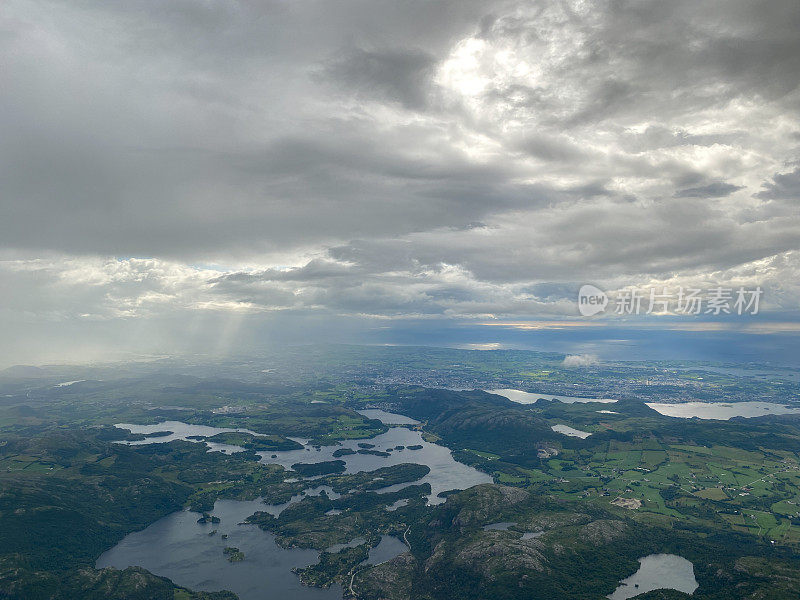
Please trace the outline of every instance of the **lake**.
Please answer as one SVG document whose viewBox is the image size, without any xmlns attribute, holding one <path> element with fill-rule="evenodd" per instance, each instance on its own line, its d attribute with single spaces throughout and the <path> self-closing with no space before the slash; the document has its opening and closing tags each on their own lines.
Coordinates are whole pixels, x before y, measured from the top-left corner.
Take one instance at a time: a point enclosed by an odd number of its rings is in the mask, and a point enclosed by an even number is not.
<svg viewBox="0 0 800 600">
<path fill-rule="evenodd" d="M 708 419 L 727 420 L 733 417 L 758 417 L 768 415 L 791 414 L 800 414 L 800 408 L 790 407 L 775 403 L 754 401 L 750 402 L 722 403 L 699 402 L 673 403 L 645 403 L 649 407 L 666 416 L 685 418 L 697 417 L 701 419 Z"/>
<path fill-rule="evenodd" d="M 218 500 L 212 513 L 222 519 L 219 524 L 197 524 L 200 514 L 187 511 L 172 513 L 143 530 L 128 535 L 116 546 L 102 555 L 97 562 L 97 568 L 141 566 L 158 575 L 168 577 L 179 585 L 205 591 L 228 589 L 238 594 L 241 600 L 310 600 L 341 599 L 342 591 L 338 585 L 326 590 L 303 586 L 290 569 L 317 563 L 319 553 L 313 550 L 283 549 L 275 544 L 273 535 L 254 526 L 239 524 L 258 510 L 276 515 L 304 496 L 298 494 L 287 503 L 266 506 L 261 500 L 249 501 Z M 368 441 L 378 450 L 391 451 L 388 457 L 358 454 L 341 457 L 346 463 L 346 473 L 355 473 L 406 462 L 426 465 L 432 470 L 428 475 L 414 483 L 430 483 L 433 491 L 428 503 L 440 503 L 439 492 L 492 482 L 491 476 L 454 460 L 449 449 L 423 440 L 420 432 L 401 427 L 390 427 L 389 431 Z M 166 442 L 198 435 L 209 436 L 226 431 L 252 432 L 242 429 L 226 429 L 171 421 L 150 425 L 117 424 L 118 427 L 145 434 L 171 430 L 171 435 L 127 443 L 134 445 Z M 360 440 L 345 440 L 341 446 L 329 446 L 318 449 L 307 446 L 307 440 L 297 440 L 305 446 L 299 450 L 260 453 L 263 462 L 280 464 L 287 468 L 297 462 L 320 462 L 334 459 L 333 452 L 342 447 L 357 450 Z M 396 537 L 382 536 L 380 543 L 369 551 L 368 564 L 380 564 L 408 550 L 406 545 Z M 229 563 L 221 551 L 227 546 L 238 547 L 245 555 L 245 561 Z M 339 496 L 327 486 L 314 486 L 310 480 L 306 495 L 317 495 L 324 489 L 332 499 Z M 374 417 L 395 424 L 408 418 L 379 410 Z M 239 447 L 198 441 L 222 452 L 241 451 Z M 392 510 L 406 503 L 399 500 L 386 509 Z M 420 450 L 408 450 L 409 445 L 420 445 Z M 216 528 L 218 534 L 211 536 L 207 535 Z M 221 534 L 228 534 L 228 539 L 222 540 Z M 408 482 L 391 488 L 407 486 Z"/>
<path fill-rule="evenodd" d="M 571 437 L 575 437 L 583 439 L 590 437 L 591 433 L 575 429 L 566 425 L 560 424 L 552 425 L 551 429 L 554 431 Z"/>
<path fill-rule="evenodd" d="M 693 566 L 691 562 L 679 556 L 670 554 L 654 554 L 639 559 L 640 566 L 636 573 L 621 581 L 619 587 L 611 594 L 606 597 L 612 600 L 624 600 L 656 589 L 672 589 L 691 594 L 699 587 L 694 575 Z"/>
<path fill-rule="evenodd" d="M 409 550 L 404 542 L 396 537 L 388 535 L 382 535 L 380 541 L 376 546 L 369 549 L 368 556 L 361 564 L 377 565 L 387 561 Z M 336 553 L 346 548 L 352 548 L 366 543 L 366 538 L 358 537 L 347 543 L 336 544 L 325 550 L 330 553 Z"/>
<path fill-rule="evenodd" d="M 396 501 L 392 504 L 386 507 L 386 511 L 392 512 L 400 508 L 405 506 L 409 504 L 409 499 L 403 498 Z"/>
<path fill-rule="evenodd" d="M 404 427 L 390 427 L 389 431 L 368 440 L 369 444 L 375 444 L 374 450 L 391 451 L 387 457 L 364 454 L 353 454 L 337 457 L 345 463 L 345 473 L 355 473 L 403 463 L 413 463 L 427 465 L 430 469 L 430 473 L 421 479 L 414 482 L 398 484 L 379 491 L 395 491 L 412 484 L 430 483 L 432 490 L 431 496 L 427 499 L 429 504 L 439 504 L 445 500 L 436 496 L 441 492 L 456 489 L 465 489 L 472 486 L 493 481 L 492 476 L 454 460 L 448 448 L 423 440 L 421 432 L 410 430 Z M 340 446 L 324 446 L 317 449 L 307 446 L 304 440 L 298 440 L 304 444 L 304 449 L 276 452 L 261 452 L 262 462 L 279 464 L 288 469 L 297 462 L 307 463 L 337 460 L 333 455 L 336 450 L 342 448 L 358 450 L 358 445 L 363 439 L 342 441 Z M 420 450 L 410 450 L 407 446 L 421 446 Z M 404 446 L 404 450 L 395 450 L 395 446 Z"/>
<path fill-rule="evenodd" d="M 541 399 L 557 401 L 569 404 L 576 403 L 615 403 L 616 399 L 593 398 L 575 397 L 563 395 L 554 395 L 535 392 L 529 392 L 513 389 L 495 389 L 493 390 L 483 390 L 488 393 L 500 395 L 505 397 L 514 402 L 522 404 L 532 404 Z"/>
<path fill-rule="evenodd" d="M 312 497 L 319 496 L 323 490 L 332 501 L 342 496 L 336 492 L 329 486 L 319 486 L 306 488 L 302 493 L 294 495 L 286 502 L 278 504 L 263 504 L 259 510 L 269 513 L 276 517 L 280 515 L 283 510 L 307 497 Z M 333 514 L 340 514 L 342 511 L 327 511 Z"/>
<path fill-rule="evenodd" d="M 355 411 L 369 419 L 375 419 L 379 420 L 386 425 L 418 425 L 420 422 L 412 418 L 378 409 L 366 409 Z"/>
<path fill-rule="evenodd" d="M 364 564 L 376 565 L 381 564 L 409 550 L 404 542 L 397 537 L 386 535 L 382 535 L 378 545 L 370 549 L 368 557 L 364 562 Z"/>
<path fill-rule="evenodd" d="M 327 590 L 303 586 L 291 569 L 317 563 L 319 553 L 313 550 L 283 549 L 275 544 L 273 534 L 260 530 L 257 526 L 238 524 L 258 510 L 264 510 L 264 504 L 259 501 L 244 502 L 220 499 L 214 506 L 213 514 L 220 517 L 221 522 L 217 524 L 198 524 L 199 513 L 183 511 L 170 514 L 141 531 L 130 534 L 112 549 L 101 555 L 96 564 L 97 569 L 111 566 L 121 569 L 131 566 L 141 566 L 158 575 L 167 577 L 179 585 L 202 591 L 232 590 L 241 600 L 341 600 L 342 588 L 335 586 Z M 245 555 L 245 561 L 230 563 L 222 553 L 226 546 L 238 547 Z M 208 536 L 213 529 L 219 531 L 216 535 Z M 221 534 L 228 534 L 228 539 L 222 540 Z"/>
<path fill-rule="evenodd" d="M 259 435 L 249 430 L 240 428 L 221 428 L 209 426 L 188 424 L 180 421 L 166 421 L 157 424 L 145 425 L 128 424 L 124 423 L 115 424 L 115 427 L 129 430 L 133 433 L 146 435 L 162 431 L 171 431 L 170 435 L 134 441 L 126 441 L 118 442 L 130 445 L 142 445 L 157 442 L 165 443 L 177 440 L 183 440 L 193 442 L 198 442 L 189 436 L 204 436 L 209 437 L 219 433 L 228 432 L 238 432 Z M 238 446 L 207 441 L 200 441 L 206 444 L 210 450 L 228 453 L 244 451 L 244 449 Z"/>
<path fill-rule="evenodd" d="M 430 473 L 418 481 L 395 485 L 391 491 L 413 484 L 430 483 L 433 492 L 428 499 L 429 504 L 439 504 L 445 500 L 436 496 L 441 492 L 456 489 L 465 489 L 472 486 L 494 481 L 490 475 L 454 460 L 448 448 L 423 440 L 421 432 L 398 426 L 391 426 L 387 432 L 367 440 L 378 450 L 390 452 L 388 457 L 365 454 L 354 454 L 338 457 L 346 464 L 345 473 L 355 473 L 403 463 L 413 463 L 427 465 L 430 469 Z M 357 451 L 363 439 L 344 440 L 339 446 L 310 447 L 307 439 L 291 438 L 304 445 L 302 449 L 286 451 L 269 451 L 259 452 L 262 462 L 282 465 L 289 470 L 294 463 L 314 463 L 338 459 L 332 455 L 337 449 L 348 448 Z M 173 431 L 172 435 L 125 443 L 133 445 L 162 443 L 195 435 L 209 436 L 226 431 L 238 431 L 252 433 L 244 429 L 227 429 L 170 421 L 151 425 L 118 424 L 117 427 L 128 429 L 135 433 L 151 433 L 159 431 Z M 243 450 L 237 446 L 206 442 L 210 449 L 228 453 Z M 382 418 L 394 421 L 408 418 L 381 410 Z M 407 446 L 421 446 L 419 450 L 410 450 Z M 403 446 L 403 450 L 396 450 L 396 446 Z"/>
</svg>

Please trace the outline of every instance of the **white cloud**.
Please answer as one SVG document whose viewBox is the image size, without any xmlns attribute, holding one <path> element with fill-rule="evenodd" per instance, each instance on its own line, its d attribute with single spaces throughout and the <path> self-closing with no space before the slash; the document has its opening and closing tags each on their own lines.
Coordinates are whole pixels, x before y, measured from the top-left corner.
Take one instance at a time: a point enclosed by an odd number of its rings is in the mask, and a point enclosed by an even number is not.
<svg viewBox="0 0 800 600">
<path fill-rule="evenodd" d="M 596 355 L 588 354 L 584 354 L 580 355 L 567 355 L 563 362 L 563 366 L 568 367 L 584 367 L 597 365 L 600 361 Z"/>
</svg>

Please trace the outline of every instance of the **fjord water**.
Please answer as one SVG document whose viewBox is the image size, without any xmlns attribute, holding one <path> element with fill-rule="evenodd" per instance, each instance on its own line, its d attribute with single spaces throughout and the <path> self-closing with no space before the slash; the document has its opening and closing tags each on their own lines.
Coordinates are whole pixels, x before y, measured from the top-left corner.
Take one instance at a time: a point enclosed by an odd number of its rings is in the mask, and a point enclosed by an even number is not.
<svg viewBox="0 0 800 600">
<path fill-rule="evenodd" d="M 222 520 L 217 524 L 198 524 L 199 513 L 185 511 L 177 512 L 163 518 L 141 531 L 129 534 L 115 547 L 101 555 L 96 564 L 97 568 L 114 567 L 121 569 L 131 566 L 141 566 L 158 575 L 167 577 L 179 585 L 202 591 L 232 590 L 243 600 L 339 600 L 342 595 L 341 588 L 320 589 L 303 586 L 291 568 L 309 566 L 318 560 L 318 554 L 315 550 L 283 549 L 275 544 L 274 536 L 253 525 L 239 524 L 248 516 L 259 510 L 264 510 L 264 504 L 258 501 L 249 502 L 221 500 L 215 504 L 213 513 Z M 246 554 L 242 562 L 229 562 L 222 551 L 227 546 L 237 547 Z M 222 539 L 222 534 L 228 534 L 228 539 Z M 217 529 L 215 536 L 208 534 Z"/>
<path fill-rule="evenodd" d="M 620 582 L 620 586 L 611 594 L 607 597 L 612 600 L 626 600 L 653 590 L 662 589 L 671 589 L 691 594 L 699 587 L 694 575 L 693 566 L 691 562 L 679 556 L 670 554 L 653 554 L 639 559 L 640 567 L 637 572 Z"/>
<path fill-rule="evenodd" d="M 532 404 L 536 402 L 540 399 L 551 400 L 569 404 L 576 403 L 615 403 L 616 399 L 575 397 L 571 396 L 546 394 L 535 392 L 529 392 L 513 389 L 504 389 L 483 390 L 489 393 L 503 396 L 514 402 L 521 404 Z"/>
<path fill-rule="evenodd" d="M 364 409 L 364 410 L 355 411 L 369 419 L 375 419 L 379 420 L 386 425 L 416 425 L 420 423 L 418 420 L 395 413 L 388 412 L 384 410 L 376 409 Z"/>
<path fill-rule="evenodd" d="M 373 450 L 388 451 L 388 457 L 357 453 L 339 457 L 346 465 L 345 473 L 355 473 L 403 463 L 412 463 L 426 465 L 430 468 L 430 473 L 418 481 L 397 485 L 392 488 L 397 489 L 413 484 L 429 483 L 433 489 L 428 501 L 431 505 L 445 501 L 437 496 L 440 492 L 471 487 L 483 483 L 490 483 L 494 480 L 490 475 L 454 460 L 448 448 L 423 440 L 421 432 L 398 426 L 391 426 L 387 432 L 367 440 L 362 439 L 346 440 L 339 446 L 314 447 L 307 445 L 307 440 L 292 438 L 304 445 L 302 449 L 286 451 L 267 451 L 259 453 L 264 463 L 280 464 L 289 470 L 294 463 L 316 463 L 338 459 L 332 455 L 337 449 L 347 448 L 358 452 L 360 443 L 367 442 L 375 446 Z M 175 422 L 164 422 L 152 425 L 117 424 L 117 427 L 127 429 L 134 433 L 150 433 L 158 431 L 174 431 L 173 435 L 126 443 L 137 445 L 153 443 L 162 443 L 195 435 L 209 436 L 220 432 L 233 430 Z M 212 449 L 230 453 L 242 450 L 240 447 L 204 442 Z M 390 422 L 408 417 L 382 411 Z M 408 446 L 421 447 L 412 451 Z"/>
<path fill-rule="evenodd" d="M 726 420 L 735 417 L 743 417 L 750 418 L 771 415 L 794 414 L 800 414 L 800 408 L 787 406 L 782 404 L 756 401 L 748 402 L 722 403 L 699 402 L 673 403 L 647 403 L 647 406 L 666 416 L 685 418 L 692 418 Z"/>
<path fill-rule="evenodd" d="M 189 436 L 205 436 L 210 437 L 219 433 L 236 432 L 258 435 L 250 430 L 239 428 L 221 428 L 210 426 L 189 424 L 178 421 L 165 421 L 157 424 L 145 425 L 128 424 L 124 423 L 115 424 L 116 428 L 129 429 L 132 433 L 148 435 L 158 432 L 172 432 L 168 435 L 140 440 L 122 442 L 131 445 L 143 445 L 152 443 L 156 441 L 163 443 L 179 440 L 197 441 L 189 440 Z M 243 451 L 242 447 L 206 441 L 205 443 L 210 449 L 229 453 Z"/>
<path fill-rule="evenodd" d="M 219 524 L 197 524 L 200 514 L 187 511 L 172 513 L 143 530 L 128 535 L 116 546 L 102 555 L 97 562 L 97 568 L 141 566 L 158 575 L 165 576 L 182 586 L 205 591 L 228 589 L 238 594 L 241 600 L 269 600 L 274 599 L 319 600 L 341 598 L 341 588 L 336 587 L 326 590 L 302 586 L 291 568 L 307 566 L 318 561 L 318 554 L 315 550 L 283 549 L 275 544 L 273 535 L 254 526 L 239 523 L 259 510 L 276 515 L 293 501 L 299 501 L 303 496 L 299 495 L 280 505 L 266 505 L 261 500 L 249 501 L 219 500 L 212 513 L 222 519 Z M 388 432 L 368 440 L 378 450 L 391 451 L 387 457 L 364 454 L 354 454 L 343 457 L 348 474 L 406 462 L 427 465 L 432 471 L 416 483 L 429 482 L 432 488 L 431 503 L 444 502 L 435 495 L 442 491 L 465 488 L 492 481 L 491 476 L 454 460 L 449 449 L 423 440 L 420 432 L 394 425 Z M 174 422 L 163 422 L 152 425 L 117 424 L 137 434 L 171 430 L 174 434 L 128 443 L 137 444 L 160 443 L 199 435 L 206 436 L 233 430 Z M 290 451 L 261 453 L 263 463 L 278 463 L 288 468 L 296 462 L 320 462 L 334 459 L 333 452 L 342 447 L 357 450 L 360 440 L 348 440 L 337 446 L 315 448 L 305 445 L 306 440 L 298 440 L 304 443 L 304 449 Z M 367 563 L 379 564 L 407 550 L 405 544 L 396 537 L 383 536 L 377 547 L 371 549 Z M 225 546 L 237 547 L 246 555 L 242 562 L 229 563 L 221 551 Z M 389 424 L 411 420 L 401 415 L 380 411 L 369 413 Z M 207 444 L 210 449 L 226 452 L 241 451 L 240 447 L 189 440 Z M 327 486 L 316 486 L 306 490 L 306 495 L 317 495 L 323 488 L 332 499 L 338 496 Z M 419 450 L 409 450 L 407 446 L 421 446 Z M 222 540 L 222 534 L 228 534 L 228 539 Z M 391 487 L 402 487 L 412 482 Z"/>
<path fill-rule="evenodd" d="M 454 460 L 448 448 L 423 440 L 421 433 L 401 427 L 391 427 L 387 432 L 365 441 L 375 446 L 373 450 L 384 451 L 391 451 L 387 457 L 368 454 L 352 454 L 339 457 L 345 464 L 345 473 L 355 473 L 403 463 L 412 463 L 426 465 L 430 468 L 430 473 L 421 479 L 414 482 L 393 486 L 394 490 L 413 484 L 430 483 L 432 492 L 428 500 L 429 504 L 437 504 L 445 501 L 436 494 L 455 489 L 464 489 L 483 483 L 489 483 L 493 481 L 491 476 Z M 279 452 L 261 452 L 263 462 L 280 464 L 288 469 L 297 462 L 313 463 L 338 459 L 332 455 L 337 449 L 346 448 L 358 451 L 358 443 L 366 440 L 348 440 L 342 442 L 341 446 L 327 446 L 312 448 L 307 446 L 303 449 Z M 421 446 L 416 450 L 410 450 L 409 446 Z M 403 446 L 403 450 L 394 450 L 398 446 Z"/>
</svg>

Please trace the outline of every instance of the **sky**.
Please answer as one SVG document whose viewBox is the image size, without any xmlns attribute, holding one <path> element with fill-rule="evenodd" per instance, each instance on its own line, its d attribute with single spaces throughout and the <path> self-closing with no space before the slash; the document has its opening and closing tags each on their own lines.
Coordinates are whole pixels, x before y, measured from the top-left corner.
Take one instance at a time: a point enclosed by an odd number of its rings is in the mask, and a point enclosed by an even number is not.
<svg viewBox="0 0 800 600">
<path fill-rule="evenodd" d="M 627 327 L 638 331 L 739 332 L 741 345 L 759 335 L 797 336 L 800 313 L 800 5 L 796 0 L 750 1 L 386 1 L 80 0 L 3 0 L 0 14 L 0 366 L 24 362 L 92 360 L 149 353 L 241 351 L 254 344 L 320 341 L 412 342 L 419 339 L 497 348 L 521 333 Z M 763 288 L 759 318 L 602 315 L 581 321 L 576 293 L 587 282 L 613 295 L 630 288 Z"/>
</svg>

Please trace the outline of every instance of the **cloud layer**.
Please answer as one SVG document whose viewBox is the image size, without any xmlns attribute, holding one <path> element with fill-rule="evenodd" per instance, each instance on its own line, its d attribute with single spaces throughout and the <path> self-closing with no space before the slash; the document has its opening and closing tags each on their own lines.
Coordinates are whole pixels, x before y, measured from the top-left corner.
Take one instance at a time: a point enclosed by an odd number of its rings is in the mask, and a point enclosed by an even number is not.
<svg viewBox="0 0 800 600">
<path fill-rule="evenodd" d="M 7 0 L 0 16 L 0 64 L 5 88 L 0 98 L 0 237 L 3 243 L 0 283 L 6 296 L 0 319 L 39 322 L 71 318 L 142 319 L 198 311 L 356 315 L 380 318 L 561 318 L 575 313 L 573 294 L 587 280 L 611 289 L 654 282 L 763 285 L 769 311 L 798 309 L 800 201 L 800 6 L 795 1 L 655 2 L 377 2 L 207 2 L 136 0 L 119 4 Z"/>
</svg>

